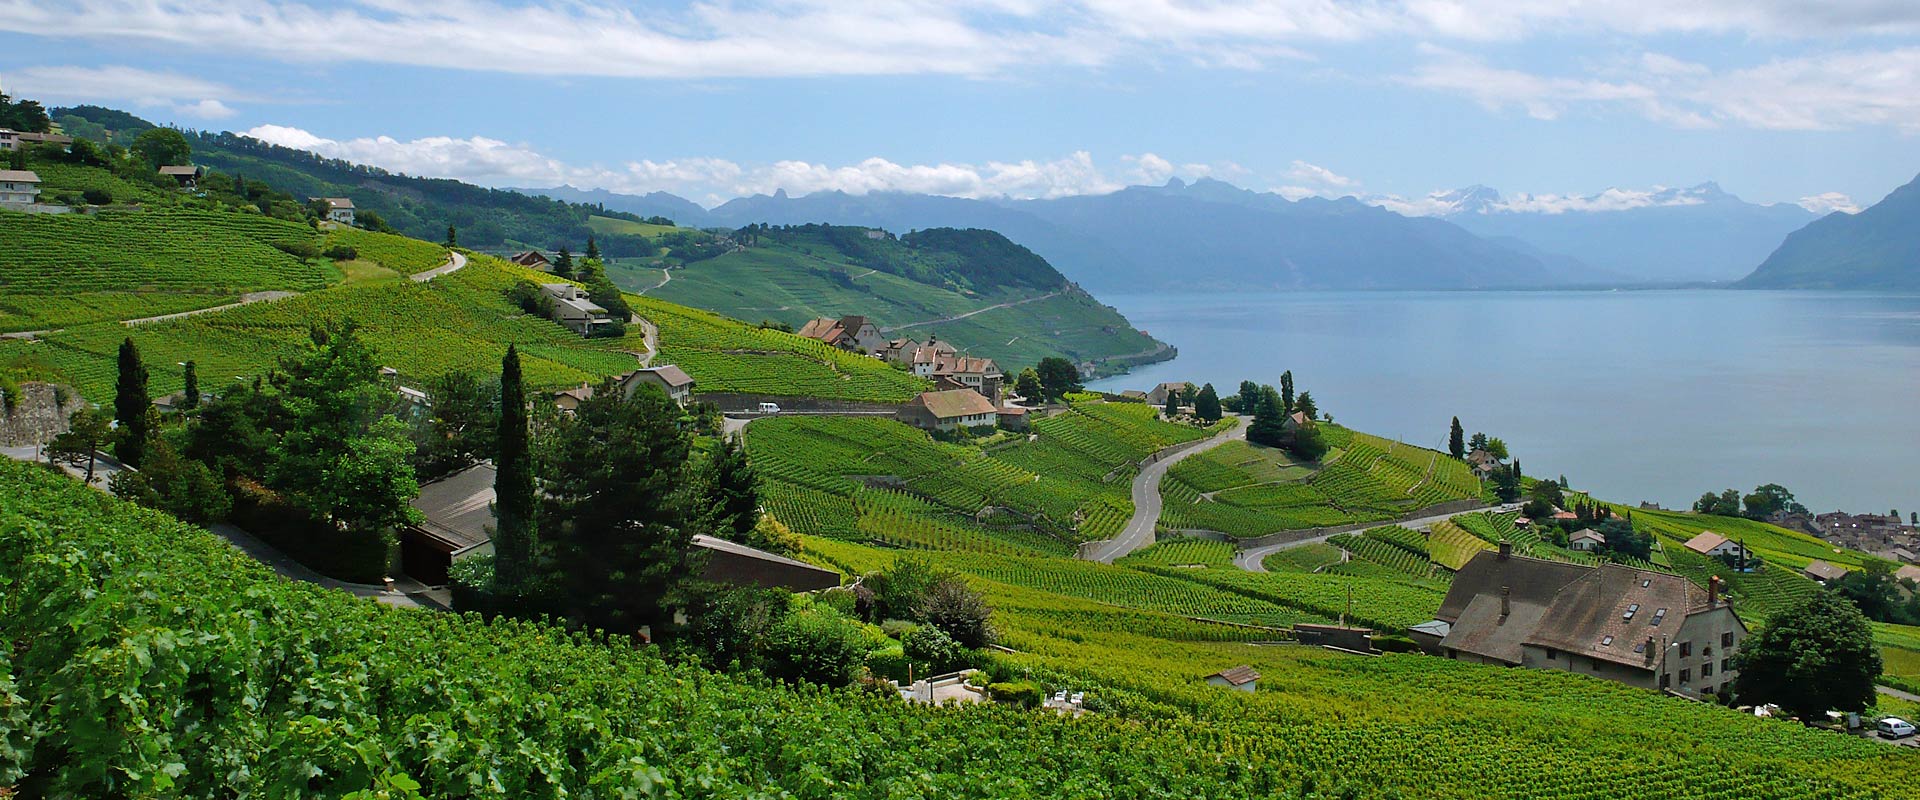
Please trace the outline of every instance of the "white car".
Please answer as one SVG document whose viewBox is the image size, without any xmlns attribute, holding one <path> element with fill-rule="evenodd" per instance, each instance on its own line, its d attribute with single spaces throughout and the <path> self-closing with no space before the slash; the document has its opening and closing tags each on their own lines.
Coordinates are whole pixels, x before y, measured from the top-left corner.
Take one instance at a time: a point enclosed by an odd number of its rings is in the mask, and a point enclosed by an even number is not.
<svg viewBox="0 0 1920 800">
<path fill-rule="evenodd" d="M 769 402 L 763 402 L 758 404 L 759 413 L 764 414 L 778 414 L 781 410 L 777 404 Z"/>
<path fill-rule="evenodd" d="M 1898 717 L 1887 717 L 1879 720 L 1876 727 L 1880 736 L 1887 739 L 1899 739 L 1915 735 L 1916 729 L 1912 723 Z"/>
</svg>

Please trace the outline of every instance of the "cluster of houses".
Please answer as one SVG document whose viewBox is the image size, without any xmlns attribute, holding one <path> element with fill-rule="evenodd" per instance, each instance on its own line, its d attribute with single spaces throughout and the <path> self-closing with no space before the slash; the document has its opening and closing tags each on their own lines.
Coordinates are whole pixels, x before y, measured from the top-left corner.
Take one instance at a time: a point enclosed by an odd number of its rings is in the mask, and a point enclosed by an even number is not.
<svg viewBox="0 0 1920 800">
<path fill-rule="evenodd" d="M 1434 620 L 1410 628 L 1410 635 L 1424 651 L 1439 656 L 1482 663 L 1568 671 L 1693 697 L 1713 696 L 1737 676 L 1731 658 L 1748 631 L 1723 595 L 1717 576 L 1705 590 L 1683 577 L 1616 564 L 1585 566 L 1513 555 L 1510 543 L 1476 555 L 1457 574 Z"/>
<path fill-rule="evenodd" d="M 669 364 L 660 366 L 641 368 L 628 372 L 614 378 L 614 384 L 624 397 L 630 399 L 642 386 L 651 385 L 658 388 L 677 404 L 684 407 L 690 403 L 695 382 L 686 372 L 677 366 Z M 554 392 L 551 399 L 562 412 L 574 412 L 581 404 L 595 396 L 596 390 L 594 384 L 584 383 L 577 387 Z"/>
<path fill-rule="evenodd" d="M 0 128 L 0 151 L 12 151 L 24 146 L 36 144 L 54 144 L 64 146 L 71 145 L 74 140 L 70 137 L 62 134 L 29 132 L 23 132 L 5 128 Z"/>
<path fill-rule="evenodd" d="M 817 318 L 806 323 L 796 334 L 848 351 L 865 353 L 905 368 L 914 375 L 931 381 L 936 388 L 915 398 L 898 415 L 903 422 L 928 430 L 947 431 L 966 428 L 997 427 L 1024 430 L 1031 409 L 1006 403 L 1003 393 L 1006 376 L 993 359 L 961 354 L 952 344 L 932 335 L 924 342 L 908 336 L 884 341 L 878 327 L 870 318 L 856 314 L 837 318 Z"/>
</svg>

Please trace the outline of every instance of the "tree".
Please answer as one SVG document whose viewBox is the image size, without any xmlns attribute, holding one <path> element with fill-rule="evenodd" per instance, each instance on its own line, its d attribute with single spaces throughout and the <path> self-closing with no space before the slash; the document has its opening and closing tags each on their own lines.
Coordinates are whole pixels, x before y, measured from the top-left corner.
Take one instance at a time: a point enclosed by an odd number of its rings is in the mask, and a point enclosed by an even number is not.
<svg viewBox="0 0 1920 800">
<path fill-rule="evenodd" d="M 1280 391 L 1281 407 L 1285 415 L 1290 415 L 1295 409 L 1295 388 L 1294 379 L 1290 370 L 1283 372 L 1280 380 L 1281 384 Z"/>
<path fill-rule="evenodd" d="M 114 402 L 114 418 L 119 427 L 115 445 L 115 455 L 122 463 L 135 468 L 140 467 L 150 433 L 146 413 L 153 407 L 148 388 L 148 372 L 132 339 L 128 337 L 123 341 L 118 354 L 118 377 Z"/>
<path fill-rule="evenodd" d="M 1310 422 L 1292 427 L 1286 431 L 1284 446 L 1289 452 L 1298 458 L 1316 462 L 1330 449 L 1320 434 L 1316 424 Z"/>
<path fill-rule="evenodd" d="M 1770 483 L 1758 487 L 1751 493 L 1742 498 L 1746 517 L 1758 520 L 1763 520 L 1777 513 L 1807 514 L 1809 509 L 1797 501 L 1791 491 L 1776 483 Z M 1892 515 L 1897 521 L 1898 513 Z"/>
<path fill-rule="evenodd" d="M 201 399 L 197 376 L 197 366 L 195 361 L 191 360 L 184 363 L 183 380 L 184 384 L 181 408 L 190 411 L 198 408 Z"/>
<path fill-rule="evenodd" d="M 380 380 L 378 363 L 351 323 L 309 330 L 314 348 L 301 356 L 285 360 L 273 379 L 277 389 L 282 431 L 273 446 L 268 481 L 300 509 L 352 536 L 363 538 L 383 537 L 392 527 L 415 520 L 419 514 L 409 503 L 419 492 L 411 457 L 415 453 L 404 423 L 383 413 L 394 403 L 389 390 Z"/>
<path fill-rule="evenodd" d="M 1861 711 L 1875 704 L 1874 682 L 1882 669 L 1882 658 L 1867 618 L 1849 601 L 1832 591 L 1819 591 L 1806 599 L 1773 615 L 1764 626 L 1744 641 L 1733 658 L 1739 672 L 1734 691 L 1741 704 L 1774 703 L 1803 720 L 1822 718 L 1827 711 Z"/>
<path fill-rule="evenodd" d="M 966 649 L 939 626 L 928 624 L 914 629 L 902 637 L 903 654 L 910 661 L 924 666 L 927 675 L 938 674 L 965 667 Z"/>
<path fill-rule="evenodd" d="M 502 361 L 498 414 L 494 439 L 497 447 L 495 484 L 494 581 L 496 594 L 515 598 L 525 591 L 527 582 L 534 572 L 534 554 L 536 550 L 536 487 L 528 417 L 528 407 L 518 349 L 511 344 Z"/>
<path fill-rule="evenodd" d="M 430 412 L 416 427 L 417 446 L 416 463 L 423 474 L 434 476 L 447 474 L 494 457 L 499 425 L 499 391 L 490 380 L 484 381 L 471 373 L 454 371 L 431 380 L 427 386 Z"/>
<path fill-rule="evenodd" d="M 1251 381 L 1242 381 L 1239 387 L 1237 409 L 1241 414 L 1251 416 L 1258 408 L 1263 396 L 1261 385 Z"/>
<path fill-rule="evenodd" d="M 1029 402 L 1043 399 L 1044 391 L 1038 373 L 1031 366 L 1020 371 L 1015 381 L 1014 390 L 1020 397 Z"/>
<path fill-rule="evenodd" d="M 130 151 L 150 170 L 156 170 L 160 167 L 187 165 L 191 163 L 191 146 L 186 138 L 179 130 L 163 127 L 156 127 L 143 131 L 135 140 Z"/>
<path fill-rule="evenodd" d="M 1167 393 L 1164 408 L 1165 415 L 1169 418 L 1175 417 L 1179 415 L 1181 406 L 1181 392 L 1177 389 L 1169 389 Z"/>
<path fill-rule="evenodd" d="M 99 410 L 82 406 L 69 416 L 67 431 L 55 436 L 49 444 L 48 453 L 51 460 L 64 461 L 78 467 L 83 460 L 85 464 L 85 482 L 90 486 L 94 479 L 97 452 L 111 437 L 111 419 Z"/>
<path fill-rule="evenodd" d="M 1318 408 L 1311 396 L 1310 392 L 1301 392 L 1296 399 L 1291 410 L 1301 412 L 1307 419 L 1311 420 L 1318 417 Z"/>
<path fill-rule="evenodd" d="M 1042 359 L 1038 364 L 1036 370 L 1042 389 L 1043 398 L 1049 402 L 1057 402 L 1070 393 L 1080 391 L 1082 387 L 1080 374 L 1072 362 L 1065 358 L 1056 356 L 1051 356 Z"/>
<path fill-rule="evenodd" d="M 1272 387 L 1262 386 L 1258 400 L 1253 407 L 1253 419 L 1248 428 L 1247 438 L 1250 442 L 1279 448 L 1284 444 L 1285 426 L 1284 421 L 1286 417 L 1281 396 Z"/>
<path fill-rule="evenodd" d="M 589 258 L 582 261 L 577 277 L 586 286 L 589 297 L 593 302 L 605 308 L 611 317 L 620 323 L 625 323 L 634 315 L 622 294 L 606 275 L 603 264 L 597 259 Z"/>
<path fill-rule="evenodd" d="M 562 246 L 552 264 L 554 274 L 558 277 L 571 280 L 575 277 L 574 261 L 567 247 Z"/>
<path fill-rule="evenodd" d="M 1878 622 L 1908 625 L 1920 624 L 1920 594 L 1912 594 L 1902 590 L 1894 573 L 1894 564 L 1880 559 L 1867 559 L 1863 569 L 1849 571 L 1830 585 L 1833 590 L 1853 603 L 1868 619 Z"/>
<path fill-rule="evenodd" d="M 961 645 L 968 648 L 979 648 L 991 643 L 992 637 L 989 621 L 992 611 L 981 593 L 972 589 L 959 576 L 949 574 L 929 587 L 917 604 L 915 617 L 943 631 Z"/>
<path fill-rule="evenodd" d="M 450 248 L 458 246 L 458 239 L 456 227 L 450 224 L 446 228 L 445 245 Z"/>
<path fill-rule="evenodd" d="M 1486 449 L 1488 442 L 1488 436 L 1482 432 L 1477 432 L 1472 435 L 1468 445 L 1469 452 L 1476 450 L 1482 450 Z"/>
<path fill-rule="evenodd" d="M 1738 491 L 1733 489 L 1728 489 L 1718 494 L 1711 492 L 1704 493 L 1700 499 L 1693 505 L 1693 511 L 1702 514 L 1725 516 L 1739 516 L 1741 507 L 1741 497 Z"/>
<path fill-rule="evenodd" d="M 735 434 L 722 439 L 709 458 L 702 482 L 705 506 L 718 536 L 747 544 L 759 522 L 760 503 L 755 472 L 749 463 L 739 437 Z"/>
<path fill-rule="evenodd" d="M 1506 444 L 1503 440 L 1497 437 L 1489 437 L 1485 443 L 1485 448 L 1490 455 L 1499 460 L 1505 460 L 1510 457 L 1510 453 Z"/>
<path fill-rule="evenodd" d="M 1449 437 L 1449 452 L 1456 459 L 1463 458 L 1467 454 L 1463 428 L 1457 416 L 1452 418 Z"/>
<path fill-rule="evenodd" d="M 670 621 L 672 604 L 682 597 L 691 577 L 699 574 L 702 560 L 692 549 L 698 516 L 690 510 L 688 463 L 692 436 L 680 426 L 681 409 L 656 387 L 644 386 L 629 398 L 610 380 L 570 415 L 554 420 L 540 452 L 544 491 L 540 513 L 540 539 L 551 547 L 552 584 L 568 616 L 587 625 L 627 635 Z"/>
<path fill-rule="evenodd" d="M 589 234 L 586 249 L 584 255 L 584 259 L 590 261 L 602 261 L 602 256 L 594 237 Z"/>
<path fill-rule="evenodd" d="M 1557 507 L 1563 507 L 1566 501 L 1560 486 L 1555 482 L 1547 480 L 1538 480 L 1533 485 L 1528 493 L 1531 498 L 1537 499 Z"/>
<path fill-rule="evenodd" d="M 259 383 L 236 383 L 199 411 L 187 428 L 183 456 L 205 464 L 229 480 L 244 475 L 263 476 L 271 457 L 270 451 L 275 438 L 268 421 L 277 414 L 274 400 L 263 392 Z"/>
<path fill-rule="evenodd" d="M 937 569 L 921 555 L 906 553 L 897 558 L 889 567 L 865 576 L 860 583 L 872 596 L 868 616 L 871 621 L 880 622 L 889 619 L 915 619 L 919 617 L 922 600 L 935 585 L 949 575 Z"/>
<path fill-rule="evenodd" d="M 1625 558 L 1645 560 L 1651 558 L 1652 536 L 1635 530 L 1629 521 L 1613 516 L 1601 522 L 1594 529 L 1605 538 L 1605 548 L 1611 552 Z"/>
<path fill-rule="evenodd" d="M 1496 494 L 1502 502 L 1512 503 L 1520 498 L 1522 482 L 1519 467 L 1517 463 L 1495 468 L 1492 478 Z"/>
<path fill-rule="evenodd" d="M 1220 399 L 1211 383 L 1207 383 L 1202 387 L 1194 400 L 1195 414 L 1203 421 L 1209 423 L 1217 422 L 1223 415 Z"/>
</svg>

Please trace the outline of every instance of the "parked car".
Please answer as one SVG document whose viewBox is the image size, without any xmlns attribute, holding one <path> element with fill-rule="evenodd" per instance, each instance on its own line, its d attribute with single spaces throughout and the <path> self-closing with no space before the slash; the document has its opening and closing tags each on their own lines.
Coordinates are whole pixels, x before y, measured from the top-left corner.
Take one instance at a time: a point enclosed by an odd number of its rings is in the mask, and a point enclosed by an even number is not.
<svg viewBox="0 0 1920 800">
<path fill-rule="evenodd" d="M 776 414 L 780 413 L 781 409 L 776 403 L 768 402 L 761 402 L 758 406 L 759 413 L 766 414 Z"/>
<path fill-rule="evenodd" d="M 1915 735 L 1916 729 L 1914 724 L 1903 719 L 1895 717 L 1884 717 L 1877 722 L 1876 729 L 1881 737 L 1889 739 L 1899 739 Z"/>
</svg>

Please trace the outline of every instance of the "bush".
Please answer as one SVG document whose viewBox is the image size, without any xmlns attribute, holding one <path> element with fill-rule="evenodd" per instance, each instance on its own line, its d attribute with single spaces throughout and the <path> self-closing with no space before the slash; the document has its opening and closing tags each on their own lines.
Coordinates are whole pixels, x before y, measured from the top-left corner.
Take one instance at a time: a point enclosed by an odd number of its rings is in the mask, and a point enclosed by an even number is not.
<svg viewBox="0 0 1920 800">
<path fill-rule="evenodd" d="M 685 643 L 701 652 L 706 662 L 712 666 L 731 669 L 757 668 L 763 664 L 776 632 L 791 614 L 791 595 L 783 590 L 753 587 L 722 590 L 700 599 L 692 611 Z"/>
<path fill-rule="evenodd" d="M 1417 652 L 1418 647 L 1409 637 L 1396 635 L 1376 635 L 1371 638 L 1374 649 L 1384 652 L 1401 653 Z"/>
<path fill-rule="evenodd" d="M 924 677 L 924 673 L 918 673 L 911 670 L 909 658 L 900 649 L 875 650 L 867 656 L 865 664 L 869 672 L 877 678 L 883 678 L 905 683 L 913 678 Z"/>
<path fill-rule="evenodd" d="M 853 591 L 843 588 L 824 590 L 815 596 L 815 603 L 831 608 L 844 616 L 855 617 L 858 599 Z"/>
<path fill-rule="evenodd" d="M 318 257 L 320 253 L 318 246 L 310 240 L 279 240 L 271 243 L 273 247 L 300 259 L 310 259 Z"/>
<path fill-rule="evenodd" d="M 356 248 L 346 245 L 336 244 L 327 248 L 323 254 L 326 258 L 337 261 L 351 261 L 359 258 Z"/>
<path fill-rule="evenodd" d="M 593 327 L 588 334 L 588 338 L 620 338 L 625 336 L 627 332 L 625 321 L 614 319 L 605 324 Z"/>
<path fill-rule="evenodd" d="M 936 626 L 962 646 L 968 648 L 979 648 L 991 643 L 992 637 L 989 621 L 992 611 L 981 594 L 967 586 L 963 580 L 955 576 L 948 576 L 938 582 L 923 595 L 918 606 L 919 616 L 932 626 Z"/>
<path fill-rule="evenodd" d="M 103 189 L 95 188 L 84 189 L 81 196 L 85 203 L 92 205 L 109 205 L 113 203 L 113 197 L 110 192 Z"/>
<path fill-rule="evenodd" d="M 499 603 L 493 593 L 494 557 L 490 553 L 466 558 L 453 563 L 448 570 L 448 583 L 454 610 L 464 612 L 475 612 L 490 616 L 500 612 Z"/>
<path fill-rule="evenodd" d="M 924 665 L 929 673 L 934 674 L 949 672 L 966 665 L 967 652 L 963 647 L 938 627 L 929 625 L 915 630 L 903 637 L 902 647 L 905 657 L 913 662 Z"/>
<path fill-rule="evenodd" d="M 769 638 L 766 671 L 772 676 L 792 681 L 804 681 L 832 686 L 847 686 L 858 678 L 868 651 L 868 641 L 856 623 L 827 608 L 818 606 L 789 615 L 774 627 Z"/>
<path fill-rule="evenodd" d="M 881 630 L 888 636 L 897 639 L 903 639 L 919 627 L 916 623 L 910 621 L 898 619 L 887 619 L 880 623 Z"/>
<path fill-rule="evenodd" d="M 991 683 L 987 688 L 989 696 L 996 701 L 1015 705 L 1026 708 L 1038 707 L 1043 698 L 1043 693 L 1039 686 L 1031 682 L 1023 681 L 1010 683 Z"/>
</svg>

